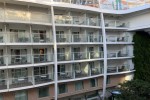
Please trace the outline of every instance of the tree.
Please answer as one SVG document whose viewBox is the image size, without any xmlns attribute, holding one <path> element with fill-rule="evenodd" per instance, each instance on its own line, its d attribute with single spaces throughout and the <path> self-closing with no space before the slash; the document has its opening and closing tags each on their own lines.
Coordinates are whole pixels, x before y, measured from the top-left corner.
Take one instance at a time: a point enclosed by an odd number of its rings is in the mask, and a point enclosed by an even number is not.
<svg viewBox="0 0 150 100">
<path fill-rule="evenodd" d="M 135 57 L 133 59 L 134 64 L 136 72 L 135 70 L 135 79 L 138 79 L 146 81 L 150 83 L 150 36 L 147 32 L 139 31 L 138 33 L 137 31 L 133 38 L 134 46 L 134 55 Z"/>
<path fill-rule="evenodd" d="M 121 85 L 119 89 L 119 91 L 122 93 L 116 97 L 118 98 L 116 99 L 121 100 L 150 100 L 150 84 L 147 82 L 142 80 L 134 79 L 136 80 L 127 81 L 121 84 L 119 85 Z"/>
</svg>

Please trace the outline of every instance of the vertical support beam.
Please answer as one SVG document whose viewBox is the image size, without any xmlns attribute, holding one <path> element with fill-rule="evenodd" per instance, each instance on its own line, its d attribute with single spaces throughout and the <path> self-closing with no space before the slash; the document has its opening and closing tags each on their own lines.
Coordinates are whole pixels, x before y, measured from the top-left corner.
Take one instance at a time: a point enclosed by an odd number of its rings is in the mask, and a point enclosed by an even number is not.
<svg viewBox="0 0 150 100">
<path fill-rule="evenodd" d="M 105 98 L 106 87 L 107 73 L 107 48 L 106 39 L 106 35 L 105 26 L 103 13 L 100 14 L 101 18 L 102 32 L 103 39 L 103 43 L 104 55 L 104 68 L 103 81 L 103 95 L 101 96 L 103 96 L 102 100 L 106 99 Z"/>
<path fill-rule="evenodd" d="M 55 23 L 54 14 L 54 10 L 53 6 L 51 6 L 51 10 L 52 20 L 52 25 L 53 35 L 54 49 L 54 76 L 55 90 L 55 100 L 57 100 L 57 96 L 58 92 L 57 93 L 58 88 L 57 90 L 58 85 L 57 80 L 58 79 L 57 76 L 58 78 L 57 73 L 57 46 L 56 42 L 57 44 L 56 40 L 56 36 L 55 31 L 56 33 Z"/>
</svg>

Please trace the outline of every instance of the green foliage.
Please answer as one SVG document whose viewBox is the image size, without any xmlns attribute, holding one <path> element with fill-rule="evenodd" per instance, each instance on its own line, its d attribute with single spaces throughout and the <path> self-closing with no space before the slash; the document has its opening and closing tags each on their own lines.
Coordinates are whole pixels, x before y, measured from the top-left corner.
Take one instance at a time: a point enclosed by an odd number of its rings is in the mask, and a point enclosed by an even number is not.
<svg viewBox="0 0 150 100">
<path fill-rule="evenodd" d="M 124 83 L 122 83 L 120 88 L 119 89 L 121 93 L 121 95 L 118 95 L 117 100 L 149 100 L 150 98 L 150 85 L 149 83 L 145 81 L 139 80 L 135 79 L 137 80 L 128 81 Z"/>
<path fill-rule="evenodd" d="M 135 65 L 135 71 L 136 69 L 135 75 L 135 79 L 140 79 L 146 81 L 150 83 L 150 35 L 148 33 L 141 31 L 138 32 L 137 31 L 133 38 L 134 46 L 134 54 L 135 58 L 134 56 L 133 61 Z"/>
</svg>

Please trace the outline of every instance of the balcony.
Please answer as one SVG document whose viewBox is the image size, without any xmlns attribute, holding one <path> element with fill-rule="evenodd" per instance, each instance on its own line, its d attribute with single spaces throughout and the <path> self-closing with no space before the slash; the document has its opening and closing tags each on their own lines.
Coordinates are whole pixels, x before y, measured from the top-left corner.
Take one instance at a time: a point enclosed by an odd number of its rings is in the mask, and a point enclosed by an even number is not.
<svg viewBox="0 0 150 100">
<path fill-rule="evenodd" d="M 34 53 L 33 58 L 34 63 L 39 63 L 52 62 L 53 60 L 53 54 L 35 54 Z"/>
<path fill-rule="evenodd" d="M 9 61 L 9 65 L 13 65 L 26 64 L 31 64 L 32 63 L 31 56 L 30 54 L 26 54 L 24 55 L 9 55 L 8 58 Z"/>
<path fill-rule="evenodd" d="M 0 32 L 0 43 L 4 43 L 4 33 L 2 32 Z"/>
<path fill-rule="evenodd" d="M 120 36 L 122 37 L 116 36 L 108 36 L 107 38 L 107 42 L 129 42 L 129 37 L 127 36 Z"/>
<path fill-rule="evenodd" d="M 11 43 L 27 43 L 31 42 L 30 38 L 30 34 L 28 33 L 23 33 L 19 32 L 21 33 L 15 32 L 11 32 L 7 34 L 10 38 L 8 42 Z"/>
<path fill-rule="evenodd" d="M 89 76 L 89 72 L 85 71 L 82 69 L 80 70 L 75 70 L 74 73 L 74 78 L 80 78 Z"/>
<path fill-rule="evenodd" d="M 72 4 L 80 5 L 92 7 L 98 8 L 99 6 L 99 4 L 97 0 L 52 0 L 55 2 L 60 2 Z"/>
<path fill-rule="evenodd" d="M 55 23 L 58 24 L 67 24 L 80 25 L 95 26 L 100 26 L 100 19 L 96 18 L 88 18 L 81 16 L 75 16 L 61 15 L 55 15 Z"/>
<path fill-rule="evenodd" d="M 110 28 L 108 27 L 112 28 L 110 27 L 115 28 L 128 28 L 129 27 L 129 23 L 128 22 L 124 22 L 119 20 L 105 20 L 105 27 L 106 27 Z"/>
<path fill-rule="evenodd" d="M 11 78 L 9 80 L 9 87 L 12 88 L 24 87 L 33 85 L 33 77 L 29 76 L 27 76 L 25 77 Z"/>
<path fill-rule="evenodd" d="M 69 79 L 73 79 L 73 72 L 69 71 L 64 71 L 66 72 L 58 72 L 58 80 L 64 80 Z"/>
<path fill-rule="evenodd" d="M 0 12 L 6 12 L 1 14 L 3 15 L 0 16 L 1 17 L 3 17 L 1 19 L 3 20 L 15 22 L 14 21 L 16 22 L 17 20 L 17 22 L 30 23 L 37 23 L 50 24 L 51 22 L 51 14 L 46 13 L 34 12 L 28 12 L 27 10 L 21 11 L 22 10 L 9 9 L 7 7 L 5 11 L 3 10 Z"/>
<path fill-rule="evenodd" d="M 92 76 L 100 74 L 104 73 L 103 72 L 103 68 L 95 67 L 96 68 L 91 68 L 90 71 L 90 75 Z"/>
<path fill-rule="evenodd" d="M 121 72 L 130 71 L 130 66 L 128 65 L 120 65 L 122 66 L 118 66 L 108 67 L 107 72 L 108 73 L 117 73 Z"/>
<path fill-rule="evenodd" d="M 51 41 L 51 44 L 53 40 L 47 37 L 46 38 L 46 33 L 43 37 L 43 38 L 37 36 L 33 36 L 33 43 L 50 43 Z"/>
<path fill-rule="evenodd" d="M 130 55 L 126 52 L 123 52 L 120 51 L 116 52 L 111 52 L 106 55 L 108 56 L 106 57 L 111 58 L 124 57 L 128 57 Z"/>
<path fill-rule="evenodd" d="M 54 76 L 53 73 L 48 73 L 50 74 L 44 74 L 38 75 L 34 75 L 35 84 L 39 84 L 51 82 L 54 80 Z"/>
<path fill-rule="evenodd" d="M 6 57 L 7 56 L 0 56 L 0 66 L 2 66 L 6 65 L 4 61 L 5 61 Z"/>
<path fill-rule="evenodd" d="M 7 88 L 7 79 L 3 78 L 1 78 L 0 81 L 0 90 L 8 89 Z"/>
<path fill-rule="evenodd" d="M 74 60 L 80 60 L 93 59 L 103 58 L 103 52 L 99 51 L 101 52 L 97 52 L 93 51 L 94 52 L 79 52 L 65 53 L 57 53 L 57 57 L 58 61 L 68 61 L 71 60 L 69 61 Z"/>
<path fill-rule="evenodd" d="M 60 43 L 74 43 L 87 42 L 93 43 L 94 42 L 102 42 L 102 36 L 100 35 L 95 35 L 97 34 L 91 35 L 82 34 L 76 35 L 78 34 L 71 34 L 73 35 L 69 34 L 63 34 L 61 35 L 56 35 L 57 39 L 57 42 Z"/>
</svg>

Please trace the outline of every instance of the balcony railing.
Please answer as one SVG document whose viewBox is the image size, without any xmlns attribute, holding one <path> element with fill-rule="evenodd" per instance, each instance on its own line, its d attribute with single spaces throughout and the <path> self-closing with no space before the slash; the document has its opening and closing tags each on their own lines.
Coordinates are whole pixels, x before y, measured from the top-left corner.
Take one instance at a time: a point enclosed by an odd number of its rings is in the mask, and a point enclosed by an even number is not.
<svg viewBox="0 0 150 100">
<path fill-rule="evenodd" d="M 76 60 L 90 59 L 91 59 L 103 58 L 103 52 L 102 51 L 98 52 L 92 51 L 94 52 L 79 52 L 65 53 L 57 53 L 58 62 L 59 61 L 63 61 Z"/>
<path fill-rule="evenodd" d="M 6 56 L 0 56 L 0 66 L 6 65 L 5 60 L 6 60 Z"/>
<path fill-rule="evenodd" d="M 91 35 L 81 34 L 77 35 L 75 34 L 69 35 L 71 34 L 63 34 L 61 35 L 56 35 L 57 39 L 57 42 L 64 43 L 68 43 L 66 42 L 73 43 L 86 42 L 91 42 L 89 43 L 94 42 L 102 42 L 102 36 L 100 35 Z"/>
<path fill-rule="evenodd" d="M 38 75 L 34 75 L 35 84 L 39 84 L 51 82 L 54 80 L 54 76 L 53 73 L 48 73 L 50 74 L 44 74 Z"/>
<path fill-rule="evenodd" d="M 0 9 L 2 13 L 3 12 L 0 17 L 1 17 L 1 20 L 12 21 L 19 21 L 27 23 L 34 23 L 32 22 L 37 23 L 49 23 L 47 24 L 51 23 L 51 15 L 47 13 L 33 12 L 29 12 L 26 10 L 22 11 L 20 10 L 10 9 L 6 8 L 6 10 L 2 9 Z"/>
<path fill-rule="evenodd" d="M 93 7 L 98 8 L 99 6 L 98 0 L 52 0 L 55 2 L 60 2 L 72 4 L 81 5 Z"/>
<path fill-rule="evenodd" d="M 29 76 L 27 76 L 25 77 L 11 78 L 9 80 L 9 87 L 11 88 L 15 88 L 22 87 L 29 86 L 33 85 L 33 77 Z"/>
<path fill-rule="evenodd" d="M 1 78 L 0 81 L 0 90 L 8 89 L 7 88 L 7 79 Z"/>
<path fill-rule="evenodd" d="M 90 70 L 90 74 L 91 76 L 101 74 L 103 73 L 103 68 L 95 67 L 96 68 L 91 68 Z"/>
<path fill-rule="evenodd" d="M 64 71 L 66 72 L 58 72 L 58 80 L 62 80 L 71 79 L 73 78 L 73 72 L 69 71 Z"/>
<path fill-rule="evenodd" d="M 7 37 L 11 38 L 7 41 L 10 43 L 27 43 L 31 42 L 30 35 L 29 33 L 20 33 L 22 32 L 19 33 L 11 32 L 7 34 Z"/>
<path fill-rule="evenodd" d="M 53 54 L 35 54 L 34 53 L 33 58 L 34 63 L 38 63 L 51 62 L 53 61 Z"/>
<path fill-rule="evenodd" d="M 105 27 L 109 27 L 122 28 L 128 28 L 129 27 L 129 23 L 128 22 L 124 22 L 119 20 L 105 20 Z"/>
<path fill-rule="evenodd" d="M 117 52 L 112 52 L 107 54 L 108 59 L 109 58 L 122 57 L 128 57 L 129 55 L 126 51 L 126 53 L 119 51 Z"/>
<path fill-rule="evenodd" d="M 85 72 L 84 70 L 75 70 L 74 73 L 74 78 L 80 78 L 89 76 L 89 72 Z"/>
<path fill-rule="evenodd" d="M 129 42 L 129 37 L 127 36 L 120 37 L 118 36 L 108 36 L 107 38 L 107 42 Z"/>
<path fill-rule="evenodd" d="M 30 54 L 25 54 L 27 55 L 9 55 L 8 58 L 9 62 L 8 60 L 9 65 L 13 65 L 22 64 L 28 64 L 32 63 L 31 56 Z"/>
<path fill-rule="evenodd" d="M 121 65 L 123 66 L 118 66 L 108 67 L 107 72 L 108 73 L 116 73 L 121 72 L 130 71 L 130 66 L 128 65 Z"/>
<path fill-rule="evenodd" d="M 58 24 L 66 24 L 81 25 L 96 26 L 100 26 L 100 22 L 101 24 L 100 19 L 96 18 L 90 18 L 86 17 L 88 18 L 81 16 L 75 16 L 61 15 L 55 15 L 55 23 Z"/>
</svg>

